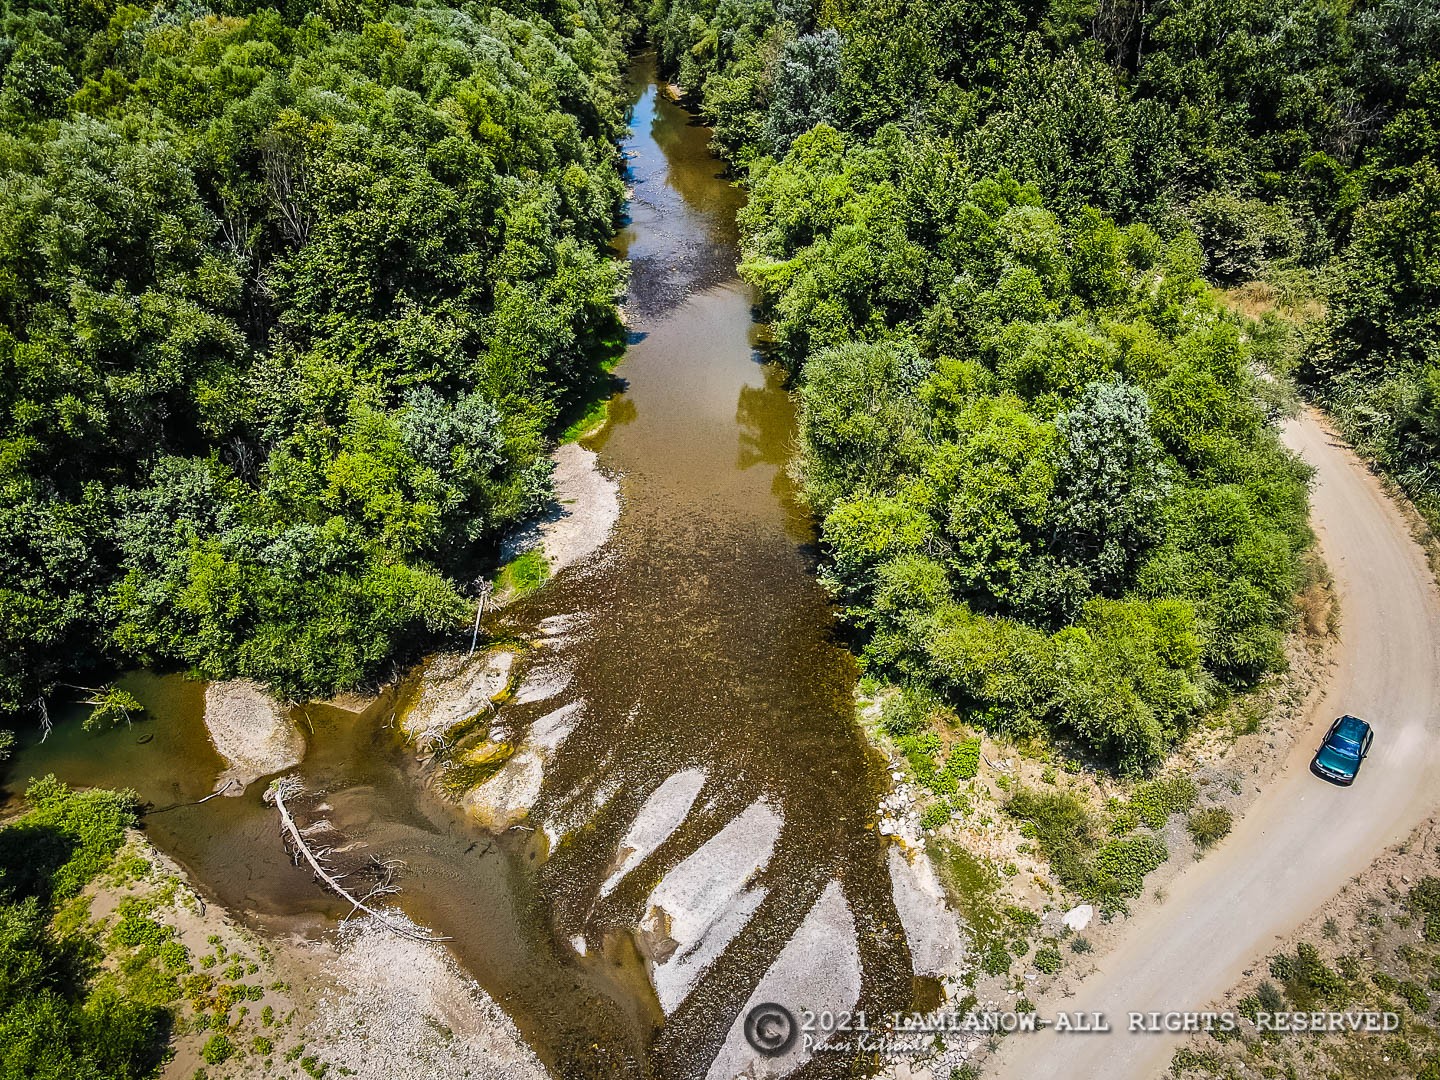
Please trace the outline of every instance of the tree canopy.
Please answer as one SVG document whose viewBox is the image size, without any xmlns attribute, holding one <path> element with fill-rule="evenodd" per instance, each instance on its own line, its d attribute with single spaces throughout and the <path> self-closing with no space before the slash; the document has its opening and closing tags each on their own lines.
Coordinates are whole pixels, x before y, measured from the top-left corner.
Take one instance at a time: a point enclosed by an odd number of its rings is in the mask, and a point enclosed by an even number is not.
<svg viewBox="0 0 1440 1080">
<path fill-rule="evenodd" d="M 0 28 L 0 650 L 0 713 L 23 709 L 84 658 L 179 664 L 205 677 L 254 676 L 291 695 L 321 694 L 378 677 L 392 659 L 456 623 L 465 589 L 500 532 L 547 497 L 546 444 L 559 415 L 615 338 L 622 267 L 604 253 L 624 197 L 617 150 L 626 24 L 605 0 L 530 3 L 259 6 L 5 0 Z"/>
</svg>

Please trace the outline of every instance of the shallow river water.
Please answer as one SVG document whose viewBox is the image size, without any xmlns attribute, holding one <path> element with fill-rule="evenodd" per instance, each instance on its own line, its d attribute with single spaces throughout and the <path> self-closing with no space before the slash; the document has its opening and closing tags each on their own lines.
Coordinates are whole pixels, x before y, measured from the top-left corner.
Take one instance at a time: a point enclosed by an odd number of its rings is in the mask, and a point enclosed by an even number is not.
<svg viewBox="0 0 1440 1080">
<path fill-rule="evenodd" d="M 531 636 L 542 619 L 570 615 L 568 633 L 540 656 L 551 684 L 544 700 L 507 705 L 507 721 L 519 727 L 559 706 L 578 702 L 579 722 L 549 763 L 531 821 L 565 837 L 551 849 L 540 831 L 513 830 L 498 839 L 473 826 L 426 782 L 426 770 L 394 737 L 392 694 L 359 713 L 314 704 L 295 711 L 310 745 L 300 773 L 341 833 L 407 865 L 398 901 L 411 916 L 447 935 L 458 960 L 509 1013 L 546 1062 L 562 1077 L 704 1077 L 751 992 L 819 900 L 838 889 L 853 918 L 863 1008 L 905 1009 L 915 993 L 874 812 L 887 778 L 853 721 L 853 660 L 834 639 L 834 613 L 814 576 L 815 533 L 785 474 L 795 420 L 779 371 L 762 363 L 750 292 L 736 278 L 735 213 L 742 199 L 707 148 L 709 132 L 658 90 L 643 59 L 631 70 L 630 217 L 615 246 L 630 263 L 629 348 L 617 373 L 626 388 L 612 405 L 610 426 L 590 444 L 621 487 L 622 517 L 604 550 L 503 614 L 494 629 Z M 74 722 L 20 754 L 12 781 L 50 771 L 75 784 L 131 785 L 154 806 L 145 828 L 218 901 L 278 929 L 316 932 L 344 910 L 289 861 L 258 783 L 243 796 L 187 805 L 210 791 L 221 764 L 203 735 L 203 685 L 141 673 L 125 682 L 147 705 L 147 720 L 103 736 L 85 735 Z M 643 938 L 635 932 L 655 885 L 746 810 L 780 824 L 768 858 L 754 875 L 740 928 L 666 1016 L 646 976 Z M 628 827 L 659 785 L 686 769 L 704 778 L 688 816 L 614 887 L 602 891 Z M 856 1064 L 822 1054 L 795 1075 L 848 1075 Z"/>
</svg>

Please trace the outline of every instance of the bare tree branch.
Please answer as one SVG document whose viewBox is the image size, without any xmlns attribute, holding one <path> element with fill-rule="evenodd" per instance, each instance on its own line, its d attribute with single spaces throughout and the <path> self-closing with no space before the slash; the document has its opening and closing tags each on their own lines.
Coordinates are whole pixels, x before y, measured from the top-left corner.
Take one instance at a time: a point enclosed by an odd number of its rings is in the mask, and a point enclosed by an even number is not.
<svg viewBox="0 0 1440 1080">
<path fill-rule="evenodd" d="M 397 935 L 414 940 L 436 942 L 450 939 L 398 921 L 388 914 L 369 906 L 369 901 L 376 896 L 389 895 L 398 890 L 392 883 L 394 870 L 399 864 L 371 861 L 385 871 L 385 878 L 365 896 L 357 897 L 340 883 L 347 874 L 341 874 L 324 862 L 330 848 L 314 850 L 307 844 L 305 832 L 299 828 L 285 804 L 285 799 L 299 794 L 303 788 L 295 777 L 286 777 L 274 782 L 267 793 L 267 799 L 272 800 L 280 816 L 282 832 L 292 850 L 297 863 L 303 860 L 322 884 L 353 906 L 345 917 L 346 921 L 358 911 L 363 912 Z"/>
</svg>

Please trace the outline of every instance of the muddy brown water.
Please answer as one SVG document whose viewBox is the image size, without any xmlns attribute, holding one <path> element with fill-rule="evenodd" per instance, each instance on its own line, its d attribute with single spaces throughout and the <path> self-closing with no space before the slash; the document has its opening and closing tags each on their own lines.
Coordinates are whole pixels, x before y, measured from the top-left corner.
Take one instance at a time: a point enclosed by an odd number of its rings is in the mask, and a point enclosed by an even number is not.
<svg viewBox="0 0 1440 1080">
<path fill-rule="evenodd" d="M 562 1077 L 702 1077 L 740 1007 L 829 881 L 839 880 L 856 919 L 863 974 L 861 1006 L 875 1011 L 908 1007 L 915 992 L 873 812 L 886 780 L 853 719 L 854 661 L 834 639 L 834 613 L 815 577 L 815 534 L 783 469 L 792 452 L 794 417 L 779 371 L 762 363 L 750 292 L 736 279 L 735 213 L 742 199 L 708 149 L 709 131 L 659 91 L 644 57 L 631 70 L 630 217 L 615 246 L 631 265 L 629 349 L 617 373 L 627 386 L 594 443 L 604 469 L 621 480 L 622 517 L 606 549 L 506 612 L 492 629 L 529 636 L 548 615 L 573 615 L 576 629 L 536 662 L 552 667 L 558 695 L 543 703 L 505 707 L 517 727 L 564 702 L 583 701 L 582 719 L 549 764 L 532 821 L 584 822 L 551 851 L 540 833 L 514 830 L 497 839 L 474 827 L 427 783 L 427 770 L 394 737 L 392 694 L 358 714 L 313 703 L 296 712 L 310 742 L 301 777 L 325 804 L 313 809 L 376 855 L 405 860 L 399 903 L 412 917 L 450 936 L 455 957 L 508 1012 L 545 1061 Z M 142 672 L 124 683 L 147 705 L 147 720 L 97 737 L 63 723 L 44 744 L 24 747 L 9 775 L 16 790 L 26 777 L 54 772 L 71 783 L 134 787 L 153 807 L 145 829 L 215 900 L 272 928 L 318 932 L 345 909 L 290 863 L 257 783 L 242 796 L 186 806 L 210 792 L 221 764 L 203 735 L 203 685 Z M 759 796 L 784 815 L 784 829 L 759 882 L 769 889 L 754 917 L 668 1021 L 662 1020 L 633 933 L 653 884 Z M 707 783 L 685 823 L 602 901 L 598 891 L 642 802 L 670 775 L 684 768 L 704 769 Z M 862 1065 L 822 1055 L 795 1075 L 826 1076 L 868 1071 Z"/>
</svg>

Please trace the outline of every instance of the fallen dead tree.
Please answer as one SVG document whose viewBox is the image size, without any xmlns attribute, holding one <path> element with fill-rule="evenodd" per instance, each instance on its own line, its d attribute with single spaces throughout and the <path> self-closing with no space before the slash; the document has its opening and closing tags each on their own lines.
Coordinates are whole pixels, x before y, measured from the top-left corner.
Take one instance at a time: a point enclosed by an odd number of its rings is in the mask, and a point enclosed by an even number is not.
<svg viewBox="0 0 1440 1080">
<path fill-rule="evenodd" d="M 361 911 L 398 936 L 425 942 L 441 942 L 449 939 L 370 906 L 370 901 L 399 891 L 392 878 L 400 863 L 372 860 L 372 865 L 380 872 L 377 882 L 362 896 L 357 896 L 341 882 L 350 875 L 339 872 L 325 861 L 333 848 L 314 846 L 311 838 L 318 834 L 333 830 L 333 826 L 323 820 L 301 829 L 285 805 L 285 800 L 299 795 L 303 789 L 298 779 L 292 776 L 274 781 L 266 793 L 266 799 L 274 804 L 279 814 L 282 834 L 297 866 L 302 862 L 308 865 L 316 879 L 328 889 L 353 906 L 342 922 Z"/>
</svg>

